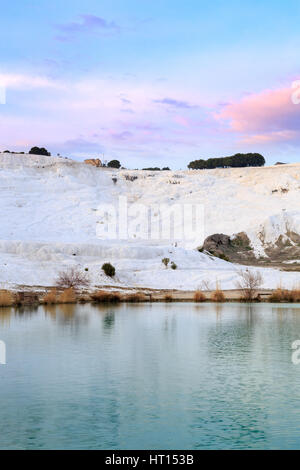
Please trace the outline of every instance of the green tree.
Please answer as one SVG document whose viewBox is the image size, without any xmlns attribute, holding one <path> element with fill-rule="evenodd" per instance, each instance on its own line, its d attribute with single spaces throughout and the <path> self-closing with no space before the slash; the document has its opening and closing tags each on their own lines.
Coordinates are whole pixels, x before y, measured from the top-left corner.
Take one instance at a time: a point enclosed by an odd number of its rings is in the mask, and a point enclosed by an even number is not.
<svg viewBox="0 0 300 470">
<path fill-rule="evenodd" d="M 255 153 L 251 153 L 245 154 L 239 153 L 232 156 L 225 157 L 221 158 L 211 158 L 207 160 L 200 159 L 190 162 L 188 166 L 189 169 L 212 169 L 219 168 L 238 167 L 265 166 L 265 158 L 261 154 Z"/>
<path fill-rule="evenodd" d="M 116 271 L 114 266 L 110 263 L 105 263 L 102 265 L 102 269 L 106 275 L 110 277 L 114 277 Z"/>
<path fill-rule="evenodd" d="M 44 148 L 34 147 L 29 151 L 29 154 L 40 155 L 47 156 L 51 156 L 51 153 L 47 151 L 48 150 Z"/>
<path fill-rule="evenodd" d="M 120 162 L 117 160 L 110 160 L 112 161 L 108 162 L 107 166 L 110 168 L 114 168 L 119 169 L 121 166 Z"/>
</svg>

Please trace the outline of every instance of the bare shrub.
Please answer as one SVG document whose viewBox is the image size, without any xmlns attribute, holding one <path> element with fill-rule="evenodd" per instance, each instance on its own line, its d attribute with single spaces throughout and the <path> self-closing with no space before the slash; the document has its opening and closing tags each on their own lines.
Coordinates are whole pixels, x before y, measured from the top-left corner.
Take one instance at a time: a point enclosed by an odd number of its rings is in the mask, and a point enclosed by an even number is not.
<svg viewBox="0 0 300 470">
<path fill-rule="evenodd" d="M 173 299 L 172 295 L 168 294 L 164 297 L 165 302 L 172 302 L 173 300 Z"/>
<path fill-rule="evenodd" d="M 90 283 L 89 279 L 86 273 L 81 272 L 77 267 L 72 267 L 65 271 L 61 271 L 58 276 L 56 283 L 56 286 L 60 288 L 67 288 L 65 289 L 73 288 L 75 289 L 88 287 Z"/>
<path fill-rule="evenodd" d="M 58 303 L 57 302 L 57 294 L 56 289 L 51 289 L 50 291 L 46 293 L 46 294 L 43 298 L 43 303 L 49 305 Z"/>
<path fill-rule="evenodd" d="M 202 291 L 199 290 L 195 291 L 195 292 L 193 297 L 195 302 L 202 302 L 206 301 L 206 298 Z"/>
<path fill-rule="evenodd" d="M 248 269 L 239 272 L 239 279 L 236 284 L 237 289 L 241 290 L 243 294 L 243 300 L 252 302 L 257 294 L 257 289 L 260 288 L 263 283 L 263 277 L 259 271 L 251 271 Z"/>
<path fill-rule="evenodd" d="M 0 292 L 0 307 L 5 307 L 12 306 L 14 303 L 14 298 L 13 294 L 10 291 L 2 290 Z"/>
<path fill-rule="evenodd" d="M 75 291 L 73 287 L 69 287 L 71 288 L 66 289 L 59 295 L 58 299 L 58 303 L 76 303 L 77 300 Z"/>
<path fill-rule="evenodd" d="M 91 293 L 91 298 L 94 302 L 101 303 L 117 303 L 121 301 L 121 298 L 119 294 L 115 292 L 103 291 L 98 291 L 92 294 Z"/>
</svg>

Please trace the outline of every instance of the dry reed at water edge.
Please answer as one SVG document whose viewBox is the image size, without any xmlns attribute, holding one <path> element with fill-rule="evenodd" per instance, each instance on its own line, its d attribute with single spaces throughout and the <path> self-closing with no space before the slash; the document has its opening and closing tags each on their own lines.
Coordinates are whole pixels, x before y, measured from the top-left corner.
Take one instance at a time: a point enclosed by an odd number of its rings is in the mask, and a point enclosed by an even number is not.
<svg viewBox="0 0 300 470">
<path fill-rule="evenodd" d="M 300 302 L 300 289 L 298 288 L 293 288 L 292 290 L 288 290 L 281 287 L 283 286 L 278 286 L 276 290 L 273 292 L 269 298 L 269 302 L 275 302 L 273 303 L 282 302 Z"/>
<path fill-rule="evenodd" d="M 56 289 L 52 289 L 48 292 L 47 292 L 43 299 L 43 303 L 46 304 L 50 305 L 51 304 L 56 304 L 57 302 L 57 294 Z"/>
<path fill-rule="evenodd" d="M 121 297 L 120 296 L 117 292 L 101 291 L 98 291 L 92 294 L 91 293 L 91 298 L 94 302 L 101 303 L 117 303 L 121 301 Z"/>
<path fill-rule="evenodd" d="M 202 291 L 198 290 L 196 292 L 195 290 L 194 296 L 194 298 L 193 296 L 195 302 L 203 302 L 207 299 L 206 298 Z"/>
<path fill-rule="evenodd" d="M 126 302 L 135 303 L 142 302 L 146 300 L 145 296 L 139 293 L 133 293 L 124 297 L 123 300 Z"/>
<path fill-rule="evenodd" d="M 13 295 L 10 291 L 2 290 L 0 292 L 0 307 L 5 307 L 12 306 L 15 302 L 14 296 Z"/>
<path fill-rule="evenodd" d="M 75 303 L 77 299 L 76 296 L 75 290 L 72 288 L 67 288 L 69 289 L 65 289 L 59 296 L 58 299 L 58 303 Z"/>
<path fill-rule="evenodd" d="M 214 302 L 224 302 L 225 300 L 225 296 L 222 290 L 220 289 L 218 281 L 216 283 L 216 288 L 214 292 L 213 292 L 211 296 L 211 300 Z"/>
</svg>

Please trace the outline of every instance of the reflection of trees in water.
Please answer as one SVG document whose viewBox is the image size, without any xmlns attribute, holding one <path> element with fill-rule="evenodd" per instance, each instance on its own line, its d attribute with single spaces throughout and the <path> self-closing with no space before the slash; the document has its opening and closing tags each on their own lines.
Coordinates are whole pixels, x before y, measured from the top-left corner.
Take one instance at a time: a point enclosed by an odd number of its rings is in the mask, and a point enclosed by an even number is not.
<svg viewBox="0 0 300 470">
<path fill-rule="evenodd" d="M 111 310 L 104 315 L 103 320 L 103 328 L 107 331 L 108 331 L 112 330 L 115 324 L 115 312 Z"/>
<path fill-rule="evenodd" d="M 58 311 L 66 320 L 71 319 L 73 318 L 77 307 L 75 304 L 59 304 L 58 307 Z"/>
<path fill-rule="evenodd" d="M 216 303 L 215 309 L 217 320 L 215 324 L 210 326 L 207 335 L 208 353 L 216 357 L 220 355 L 223 356 L 234 357 L 237 350 L 248 348 L 252 341 L 256 325 L 260 322 L 259 311 L 259 307 L 249 304 L 238 305 L 238 304 L 231 305 L 234 313 L 234 318 L 226 319 L 226 310 L 230 309 L 230 303 L 225 306 Z"/>
<path fill-rule="evenodd" d="M 81 305 L 73 304 L 60 304 L 58 305 L 53 305 L 43 306 L 45 316 L 49 316 L 57 325 L 67 327 L 72 327 L 77 334 L 81 327 L 87 325 L 89 322 L 89 312 L 84 312 Z"/>
<path fill-rule="evenodd" d="M 193 431 L 198 432 L 200 437 L 198 444 L 199 449 L 208 446 L 212 440 L 218 446 L 218 437 L 221 443 L 223 434 L 236 436 L 240 447 L 247 447 L 249 442 L 258 447 L 266 447 L 270 436 L 271 415 L 282 413 L 281 407 L 296 400 L 299 388 L 299 376 L 291 363 L 291 344 L 293 340 L 300 338 L 300 308 L 291 304 L 272 307 L 267 304 L 234 305 L 226 304 L 222 315 L 216 324 L 208 326 L 205 347 L 207 358 L 201 366 L 201 375 L 199 379 L 198 388 L 194 393 L 195 409 L 191 420 Z M 285 404 L 279 402 L 277 397 L 284 397 Z M 234 447 L 234 439 L 227 444 Z M 230 316 L 225 315 L 231 309 Z"/>
<path fill-rule="evenodd" d="M 38 305 L 24 305 L 22 306 L 14 307 L 10 307 L 0 308 L 0 324 L 9 323 L 9 321 L 12 317 L 19 318 L 23 318 L 25 317 L 29 319 L 30 318 L 40 313 L 40 309 L 43 308 Z"/>
<path fill-rule="evenodd" d="M 294 340 L 300 339 L 300 308 L 289 304 L 282 305 L 278 304 L 278 307 L 272 307 L 272 338 L 275 344 L 280 344 L 280 349 L 285 350 L 289 357 L 291 353 L 289 349 L 291 345 Z"/>
<path fill-rule="evenodd" d="M 14 308 L 14 315 L 17 317 L 22 317 L 25 315 L 28 317 L 30 317 L 37 314 L 39 310 L 39 305 L 25 305 L 21 306 Z"/>
<path fill-rule="evenodd" d="M 50 316 L 54 321 L 56 318 L 57 311 L 57 307 L 56 305 L 46 304 L 44 306 L 45 317 Z"/>
<path fill-rule="evenodd" d="M 91 304 L 91 309 L 92 309 L 94 313 L 99 314 L 102 320 L 103 328 L 105 332 L 109 332 L 113 330 L 115 326 L 116 318 L 116 311 L 121 308 L 122 308 L 122 305 L 113 305 L 113 307 L 109 304 Z"/>
<path fill-rule="evenodd" d="M 177 327 L 177 318 L 176 314 L 172 315 L 171 316 L 168 312 L 165 317 L 163 321 L 163 330 L 166 335 L 170 334 L 171 336 L 172 338 L 174 333 Z"/>
<path fill-rule="evenodd" d="M 1 307 L 0 310 L 0 324 L 3 325 L 8 324 L 10 323 L 10 319 L 14 310 L 12 307 Z"/>
<path fill-rule="evenodd" d="M 218 305 L 214 306 L 217 318 L 215 323 L 208 323 L 205 335 L 206 342 L 204 346 L 207 356 L 201 364 L 198 387 L 193 394 L 193 400 L 196 404 L 196 411 L 193 415 L 192 422 L 193 430 L 202 437 L 198 444 L 199 448 L 209 447 L 213 440 L 218 447 L 218 438 L 224 443 L 224 434 L 235 435 L 241 447 L 250 441 L 262 442 L 266 439 L 265 424 L 268 419 L 268 411 L 265 400 L 265 391 L 270 385 L 263 372 L 265 366 L 263 357 L 264 343 L 261 333 L 264 321 L 260 306 L 247 304 L 226 304 L 221 307 L 221 312 Z M 234 446 L 234 441 L 228 443 L 228 447 Z"/>
<path fill-rule="evenodd" d="M 288 315 L 292 315 L 293 319 L 297 322 L 297 320 L 298 320 L 300 324 L 300 307 L 289 304 L 282 305 L 278 304 L 280 306 L 276 307 L 272 306 L 272 313 L 277 315 L 280 322 L 286 320 Z"/>
<path fill-rule="evenodd" d="M 223 304 L 221 303 L 216 303 L 214 306 L 217 320 L 220 320 L 221 318 L 221 314 L 223 310 Z"/>
<path fill-rule="evenodd" d="M 247 445 L 250 440 L 258 445 L 268 439 L 267 432 L 269 417 L 274 410 L 274 395 L 278 394 L 282 383 L 290 383 L 292 400 L 295 396 L 295 392 L 293 388 L 297 388 L 299 381 L 292 368 L 290 347 L 293 340 L 300 338 L 300 308 L 292 305 L 281 305 L 273 308 L 267 304 L 247 304 L 235 305 L 225 304 L 223 312 L 216 323 L 208 325 L 205 346 L 207 353 L 207 371 L 204 364 L 204 372 L 194 397 L 198 405 L 193 421 L 193 427 L 199 429 L 203 426 L 205 419 L 214 431 L 214 436 L 221 435 L 225 430 L 238 436 L 240 446 Z M 279 385 L 275 382 L 279 372 L 281 377 Z M 199 447 L 206 445 L 202 438 Z M 282 363 L 286 364 L 282 370 Z M 220 425 L 220 416 L 223 421 Z"/>
</svg>

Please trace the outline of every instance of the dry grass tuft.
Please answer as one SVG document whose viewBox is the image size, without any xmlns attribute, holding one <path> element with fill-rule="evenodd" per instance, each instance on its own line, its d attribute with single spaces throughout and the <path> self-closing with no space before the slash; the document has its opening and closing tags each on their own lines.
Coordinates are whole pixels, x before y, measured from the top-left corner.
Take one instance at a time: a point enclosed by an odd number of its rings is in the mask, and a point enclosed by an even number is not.
<svg viewBox="0 0 300 470">
<path fill-rule="evenodd" d="M 225 302 L 225 296 L 222 290 L 221 289 L 220 285 L 217 279 L 216 281 L 216 287 L 214 292 L 212 292 L 211 296 L 211 300 L 214 302 Z"/>
<path fill-rule="evenodd" d="M 0 307 L 5 307 L 12 306 L 15 302 L 14 296 L 13 295 L 10 291 L 2 290 L 0 292 Z"/>
<path fill-rule="evenodd" d="M 289 292 L 285 290 L 281 287 L 277 287 L 277 288 L 271 295 L 268 300 L 270 301 L 268 302 L 281 302 L 285 300 L 287 296 L 287 292 Z"/>
<path fill-rule="evenodd" d="M 121 295 L 115 292 L 103 291 L 98 291 L 92 294 L 91 293 L 91 298 L 94 302 L 101 303 L 117 303 L 121 301 Z"/>
<path fill-rule="evenodd" d="M 299 289 L 294 289 L 291 291 L 290 292 L 290 297 L 292 302 L 300 302 L 300 289 L 298 288 Z"/>
<path fill-rule="evenodd" d="M 271 295 L 269 298 L 269 302 L 279 303 L 280 302 L 300 302 L 300 289 L 296 288 L 295 288 L 291 290 L 283 289 L 280 285 Z"/>
<path fill-rule="evenodd" d="M 59 295 L 58 299 L 58 303 L 76 303 L 76 299 L 77 300 L 75 291 L 72 287 L 65 290 Z"/>
<path fill-rule="evenodd" d="M 56 289 L 51 289 L 51 291 L 47 292 L 43 299 L 43 303 L 49 305 L 53 304 L 52 305 L 57 303 L 57 294 Z"/>
<path fill-rule="evenodd" d="M 225 296 L 223 292 L 223 291 L 218 288 L 212 293 L 211 298 L 211 300 L 214 302 L 225 302 Z"/>
<path fill-rule="evenodd" d="M 195 290 L 194 297 L 194 301 L 197 302 L 204 302 L 206 301 L 206 297 L 203 293 L 202 291 L 198 290 L 196 292 Z"/>
</svg>

